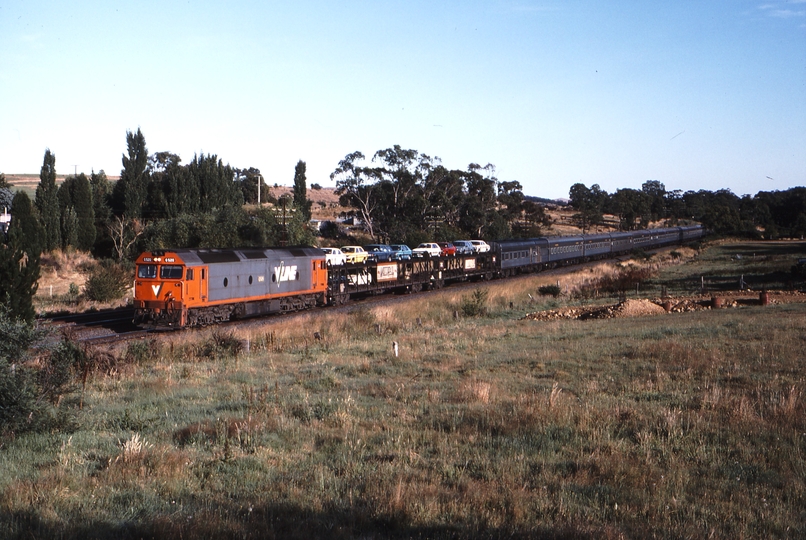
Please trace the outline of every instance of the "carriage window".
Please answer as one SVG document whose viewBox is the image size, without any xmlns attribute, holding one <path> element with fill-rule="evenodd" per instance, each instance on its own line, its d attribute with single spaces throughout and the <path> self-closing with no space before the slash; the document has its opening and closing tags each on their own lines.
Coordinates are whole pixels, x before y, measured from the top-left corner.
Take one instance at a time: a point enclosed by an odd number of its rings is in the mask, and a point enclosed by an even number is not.
<svg viewBox="0 0 806 540">
<path fill-rule="evenodd" d="M 182 266 L 166 265 L 162 265 L 160 268 L 160 278 L 165 279 L 181 279 L 183 274 Z"/>
<path fill-rule="evenodd" d="M 186 280 L 191 281 L 194 279 L 194 274 L 193 269 L 188 268 L 186 272 Z"/>
<path fill-rule="evenodd" d="M 248 282 L 250 286 L 253 282 L 253 277 L 250 275 L 248 279 Z"/>
<path fill-rule="evenodd" d="M 226 288 L 228 285 L 228 278 L 225 277 L 223 280 L 223 286 Z"/>
<path fill-rule="evenodd" d="M 157 265 L 138 265 L 138 278 L 156 278 L 156 271 Z"/>
</svg>

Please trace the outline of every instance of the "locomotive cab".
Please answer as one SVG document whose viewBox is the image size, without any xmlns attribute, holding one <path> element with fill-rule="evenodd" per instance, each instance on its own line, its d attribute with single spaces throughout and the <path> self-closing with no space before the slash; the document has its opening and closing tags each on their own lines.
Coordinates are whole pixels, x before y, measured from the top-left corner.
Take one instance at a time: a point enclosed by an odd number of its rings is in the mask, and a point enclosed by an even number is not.
<svg viewBox="0 0 806 540">
<path fill-rule="evenodd" d="M 134 302 L 136 323 L 150 323 L 167 326 L 182 326 L 186 324 L 187 310 L 188 306 L 206 299 L 206 268 L 188 266 L 176 253 L 153 252 L 142 254 L 137 261 Z"/>
</svg>

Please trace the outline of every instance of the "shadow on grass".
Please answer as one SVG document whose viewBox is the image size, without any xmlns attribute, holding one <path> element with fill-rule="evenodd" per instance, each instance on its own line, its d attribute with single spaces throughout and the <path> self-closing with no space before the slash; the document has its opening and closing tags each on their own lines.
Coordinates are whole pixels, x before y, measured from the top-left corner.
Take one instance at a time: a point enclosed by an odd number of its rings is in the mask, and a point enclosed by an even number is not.
<svg viewBox="0 0 806 540">
<path fill-rule="evenodd" d="M 479 524 L 465 526 L 410 526 L 403 514 L 371 518 L 367 514 L 372 510 L 366 506 L 320 512 L 314 512 L 291 505 L 276 505 L 260 508 L 245 508 L 238 503 L 206 508 L 197 514 L 185 513 L 157 516 L 150 519 L 62 523 L 44 519 L 30 512 L 0 516 L 0 528 L 6 531 L 2 538 L 39 538 L 121 540 L 150 538 L 169 539 L 229 538 L 248 539 L 278 538 L 283 539 L 412 538 L 445 539 L 473 538 L 490 539 L 505 538 L 516 539 L 539 538 L 563 540 L 574 539 L 614 538 L 619 536 L 618 531 L 589 525 L 548 527 L 525 531 L 512 529 L 486 528 Z"/>
</svg>

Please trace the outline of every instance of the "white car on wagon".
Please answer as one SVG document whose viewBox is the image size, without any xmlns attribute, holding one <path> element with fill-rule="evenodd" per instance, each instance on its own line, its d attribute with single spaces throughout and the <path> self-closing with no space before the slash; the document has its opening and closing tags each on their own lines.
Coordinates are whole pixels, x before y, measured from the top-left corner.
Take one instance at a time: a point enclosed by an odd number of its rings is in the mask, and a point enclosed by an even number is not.
<svg viewBox="0 0 806 540">
<path fill-rule="evenodd" d="M 338 248 L 329 247 L 320 248 L 326 253 L 326 263 L 328 266 L 343 265 L 346 263 L 346 255 Z"/>
<path fill-rule="evenodd" d="M 490 246 L 485 241 L 481 240 L 472 240 L 470 241 L 473 246 L 476 253 L 485 253 L 490 251 Z"/>
</svg>

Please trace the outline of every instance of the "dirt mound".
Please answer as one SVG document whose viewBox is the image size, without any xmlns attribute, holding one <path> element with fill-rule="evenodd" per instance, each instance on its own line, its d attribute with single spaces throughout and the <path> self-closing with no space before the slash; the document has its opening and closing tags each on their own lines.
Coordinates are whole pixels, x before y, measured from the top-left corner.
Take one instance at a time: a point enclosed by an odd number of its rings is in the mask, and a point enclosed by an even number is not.
<svg viewBox="0 0 806 540">
<path fill-rule="evenodd" d="M 650 300 L 641 299 L 639 300 L 627 300 L 614 305 L 593 307 L 571 307 L 528 314 L 522 319 L 531 320 L 552 320 L 565 319 L 578 320 L 601 319 L 644 316 L 665 314 L 666 310 L 660 305 Z"/>
</svg>

